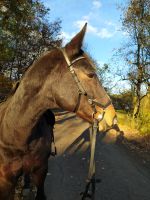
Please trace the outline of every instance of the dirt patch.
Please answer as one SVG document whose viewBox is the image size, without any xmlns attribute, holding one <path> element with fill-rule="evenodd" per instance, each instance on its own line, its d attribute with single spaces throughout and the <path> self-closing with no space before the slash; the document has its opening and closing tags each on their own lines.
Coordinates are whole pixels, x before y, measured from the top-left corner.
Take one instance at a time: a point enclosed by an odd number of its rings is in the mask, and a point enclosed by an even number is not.
<svg viewBox="0 0 150 200">
<path fill-rule="evenodd" d="M 121 134 L 119 134 L 117 139 L 119 144 L 125 145 L 123 146 L 127 148 L 128 152 L 129 150 L 133 155 L 133 156 L 138 158 L 142 163 L 143 165 L 149 169 L 150 163 L 150 136 L 141 136 L 138 131 L 130 128 L 126 126 L 120 126 Z"/>
</svg>

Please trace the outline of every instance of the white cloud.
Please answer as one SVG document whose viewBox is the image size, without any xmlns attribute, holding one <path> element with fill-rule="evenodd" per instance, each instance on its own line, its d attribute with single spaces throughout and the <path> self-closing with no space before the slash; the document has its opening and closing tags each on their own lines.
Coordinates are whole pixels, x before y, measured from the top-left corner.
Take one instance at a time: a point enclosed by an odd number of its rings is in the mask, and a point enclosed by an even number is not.
<svg viewBox="0 0 150 200">
<path fill-rule="evenodd" d="M 110 21 L 105 21 L 105 23 L 106 25 L 115 27 L 116 25 L 114 22 Z"/>
<path fill-rule="evenodd" d="M 105 21 L 104 20 L 104 24 L 107 26 L 108 26 L 112 29 L 113 29 L 117 32 L 121 30 L 121 28 L 120 24 L 110 21 L 112 20 L 107 21 L 109 20 Z"/>
<path fill-rule="evenodd" d="M 103 29 L 100 29 L 97 33 L 98 36 L 102 38 L 111 38 L 114 34 L 114 33 L 109 31 L 105 28 L 101 28 Z"/>
<path fill-rule="evenodd" d="M 88 20 L 79 20 L 75 22 L 74 23 L 75 27 L 78 27 L 76 28 L 81 29 L 87 21 L 87 24 L 88 22 L 87 30 L 88 33 L 91 33 L 101 38 L 110 38 L 114 36 L 115 32 L 110 32 L 108 29 L 104 28 L 99 29 L 99 28 L 94 26 L 89 23 Z"/>
<path fill-rule="evenodd" d="M 64 44 L 63 45 L 69 42 L 75 34 L 74 32 L 72 33 L 62 32 L 61 35 L 62 39 L 63 37 L 63 42 Z"/>
<path fill-rule="evenodd" d="M 111 21 L 105 21 L 105 24 L 108 26 L 112 29 L 114 29 L 114 34 L 117 33 L 117 32 L 122 34 L 123 36 L 128 37 L 129 35 L 129 33 L 125 31 L 122 30 L 121 24 L 115 23 Z"/>
<path fill-rule="evenodd" d="M 97 9 L 101 7 L 102 5 L 102 3 L 98 0 L 94 0 L 92 3 L 94 8 L 98 8 Z"/>
<path fill-rule="evenodd" d="M 129 37 L 129 33 L 125 31 L 123 31 L 122 34 L 124 36 Z"/>
<path fill-rule="evenodd" d="M 84 25 L 87 21 L 88 25 L 87 28 L 87 32 L 92 33 L 97 33 L 97 27 L 92 26 L 88 21 L 89 20 L 79 20 L 75 22 L 74 23 L 75 27 L 77 27 L 79 29 L 83 28 Z"/>
<path fill-rule="evenodd" d="M 100 67 L 104 66 L 105 62 L 100 60 L 97 61 L 99 67 Z"/>
<path fill-rule="evenodd" d="M 71 38 L 70 34 L 66 32 L 62 32 L 61 35 L 61 36 L 67 40 L 69 40 Z"/>
<path fill-rule="evenodd" d="M 92 5 L 91 10 L 88 14 L 83 16 L 80 20 L 78 20 L 73 23 L 74 27 L 80 30 L 82 29 L 86 22 L 87 24 L 88 22 L 87 31 L 90 34 L 92 34 L 100 38 L 105 39 L 105 38 L 107 39 L 113 37 L 116 33 L 117 31 L 116 24 L 111 21 L 104 21 L 104 27 L 100 28 L 99 27 L 92 24 L 91 25 L 91 20 L 93 21 L 94 16 L 95 18 L 95 10 L 93 9 L 100 8 L 102 5 L 100 1 L 101 0 L 92 0 Z M 70 41 L 75 34 L 76 34 L 75 32 L 71 33 L 66 32 L 62 32 L 61 37 L 62 35 L 63 41 L 64 45 L 65 44 Z"/>
<path fill-rule="evenodd" d="M 92 13 L 91 11 L 89 14 L 82 17 L 84 19 L 82 20 L 89 21 L 90 20 L 90 16 Z"/>
</svg>

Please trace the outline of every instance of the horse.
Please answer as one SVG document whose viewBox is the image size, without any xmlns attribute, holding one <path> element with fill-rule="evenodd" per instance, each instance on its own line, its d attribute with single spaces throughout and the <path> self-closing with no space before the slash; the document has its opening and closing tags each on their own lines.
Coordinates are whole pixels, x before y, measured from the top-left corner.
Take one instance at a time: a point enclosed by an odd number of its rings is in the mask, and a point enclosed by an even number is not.
<svg viewBox="0 0 150 200">
<path fill-rule="evenodd" d="M 53 131 L 55 123 L 55 116 L 53 112 L 49 109 L 42 114 L 42 115 L 34 128 L 34 130 L 32 133 L 31 137 L 30 137 L 28 142 L 31 146 L 31 142 L 37 137 L 38 138 L 43 137 L 43 133 L 44 134 L 47 134 L 48 143 L 43 142 L 45 143 L 43 144 L 47 144 L 47 154 L 46 159 L 43 159 L 43 166 L 44 164 L 47 168 L 48 170 L 48 161 L 47 159 L 51 153 L 53 155 L 56 153 L 53 151 L 51 151 L 51 143 L 54 142 L 54 136 Z M 17 194 L 15 191 L 14 200 L 22 198 L 24 189 L 27 189 L 26 197 L 27 199 L 30 194 L 31 189 L 31 184 L 30 175 L 31 171 L 26 168 L 24 168 L 23 173 L 21 178 L 20 176 L 21 183 L 20 180 L 17 184 L 21 191 L 17 191 Z M 12 88 L 10 92 L 10 95 L 13 95 L 16 91 L 19 86 L 20 82 L 21 81 L 18 81 L 14 83 Z M 35 146 L 32 143 L 32 148 L 37 149 L 37 142 Z M 42 188 L 40 188 L 41 189 L 36 191 L 39 193 Z M 44 137 L 44 139 L 46 139 L 46 135 Z M 45 130 L 43 129 L 45 126 Z M 45 173 L 46 175 L 46 170 Z M 23 180 L 23 185 L 22 183 Z M 46 151 L 45 152 L 46 154 Z"/>
<path fill-rule="evenodd" d="M 13 95 L 4 102 L 0 104 L 0 200 L 12 200 L 14 197 L 14 191 L 18 178 L 24 173 L 31 173 L 32 181 L 37 188 L 36 200 L 45 200 L 46 198 L 44 191 L 44 183 L 48 166 L 47 164 L 50 153 L 50 148 L 52 127 L 49 126 L 43 115 L 47 110 L 55 108 L 61 108 L 67 111 L 77 113 L 75 114 L 92 124 L 95 118 L 98 122 L 99 131 L 104 131 L 112 127 L 116 122 L 116 113 L 109 96 L 104 89 L 96 74 L 96 67 L 86 52 L 81 49 L 86 31 L 87 24 L 85 24 L 83 28 L 62 48 L 55 48 L 41 56 L 31 65 L 22 78 L 18 87 Z"/>
<path fill-rule="evenodd" d="M 35 143 L 35 147 L 33 143 L 32 144 L 30 143 L 34 140 L 35 142 L 35 138 L 39 138 L 36 140 L 41 141 L 38 139 L 42 138 L 44 139 L 43 141 L 43 145 L 46 145 L 45 151 L 43 148 L 45 159 L 41 154 L 40 157 L 42 158 L 43 162 L 43 166 L 45 166 L 45 176 L 46 176 L 48 169 L 48 159 L 49 155 L 55 155 L 55 149 L 52 149 L 51 145 L 54 140 L 54 135 L 53 131 L 55 123 L 55 117 L 54 113 L 50 110 L 48 109 L 43 113 L 38 122 L 34 128 L 34 130 L 30 138 L 29 139 L 30 146 L 32 146 L 32 148 L 36 149 L 36 153 L 39 147 L 41 147 L 41 143 L 37 142 Z M 14 200 L 17 200 L 22 198 L 23 197 L 29 199 L 32 193 L 32 196 L 35 196 L 36 191 L 32 191 L 35 190 L 35 189 L 32 184 L 32 172 L 28 166 L 26 165 L 27 167 L 24 168 L 22 176 L 20 177 L 20 181 L 18 181 L 17 186 L 20 188 L 16 188 L 15 196 Z M 40 197 L 40 194 L 44 188 L 40 187 L 37 191 L 37 192 Z M 42 154 L 42 151 L 39 149 L 40 151 L 38 152 Z M 24 194 L 23 190 L 26 190 L 25 194 Z M 42 186 L 44 186 L 43 183 Z M 45 126 L 45 131 L 44 129 Z"/>
</svg>

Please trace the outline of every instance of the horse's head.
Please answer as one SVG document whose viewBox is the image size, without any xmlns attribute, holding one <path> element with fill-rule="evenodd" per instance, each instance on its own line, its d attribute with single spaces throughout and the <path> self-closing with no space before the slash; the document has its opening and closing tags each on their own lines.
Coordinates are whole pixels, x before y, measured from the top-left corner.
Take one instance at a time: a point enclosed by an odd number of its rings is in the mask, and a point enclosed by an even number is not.
<svg viewBox="0 0 150 200">
<path fill-rule="evenodd" d="M 70 111 L 76 112 L 77 115 L 86 120 L 90 122 L 95 118 L 99 120 L 99 130 L 106 130 L 116 123 L 116 116 L 114 108 L 109 97 L 104 89 L 101 84 L 96 74 L 96 69 L 93 62 L 89 57 L 81 48 L 84 37 L 86 30 L 86 24 L 81 31 L 62 49 L 60 51 L 61 56 L 62 60 L 59 66 L 60 70 L 59 80 L 55 84 L 55 100 L 58 105 L 63 108 Z M 95 106 L 95 113 L 93 117 L 94 108 Z"/>
</svg>

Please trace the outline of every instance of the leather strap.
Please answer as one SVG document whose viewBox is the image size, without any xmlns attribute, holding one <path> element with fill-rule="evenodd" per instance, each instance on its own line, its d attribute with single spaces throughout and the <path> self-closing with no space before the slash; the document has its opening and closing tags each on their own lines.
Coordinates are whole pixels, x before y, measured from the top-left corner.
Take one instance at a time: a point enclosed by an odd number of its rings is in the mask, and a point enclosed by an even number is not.
<svg viewBox="0 0 150 200">
<path fill-rule="evenodd" d="M 71 62 L 70 61 L 67 54 L 66 53 L 65 49 L 60 49 L 67 63 L 67 66 L 73 77 L 77 85 L 79 94 L 77 103 L 74 110 L 75 113 L 78 109 L 80 103 L 81 95 L 83 95 L 87 96 L 89 104 L 90 104 L 93 110 L 93 115 L 94 121 L 92 126 L 90 129 L 90 134 L 91 152 L 90 161 L 89 170 L 88 174 L 86 187 L 84 192 L 82 194 L 82 200 L 84 200 L 88 197 L 89 197 L 93 200 L 94 200 L 95 192 L 95 182 L 96 184 L 95 175 L 95 161 L 94 157 L 95 153 L 96 137 L 96 136 L 98 129 L 98 123 L 99 123 L 98 119 L 94 118 L 95 114 L 97 113 L 96 108 L 96 106 L 100 106 L 103 110 L 103 116 L 101 120 L 100 118 L 100 122 L 102 120 L 105 114 L 105 109 L 111 104 L 111 100 L 109 101 L 104 105 L 98 102 L 92 98 L 87 94 L 79 80 L 77 75 L 76 75 L 75 71 L 72 66 L 73 64 L 82 59 L 85 59 L 85 57 L 79 57 Z M 91 193 L 89 193 L 90 191 L 90 185 L 91 187 Z M 101 98 L 103 98 L 102 96 Z"/>
</svg>

